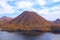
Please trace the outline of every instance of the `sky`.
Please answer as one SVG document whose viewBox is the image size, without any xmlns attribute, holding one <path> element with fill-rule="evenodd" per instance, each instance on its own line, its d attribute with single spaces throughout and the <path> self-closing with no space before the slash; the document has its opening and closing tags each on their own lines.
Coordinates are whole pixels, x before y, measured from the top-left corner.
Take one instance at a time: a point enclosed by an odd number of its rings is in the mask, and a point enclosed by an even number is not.
<svg viewBox="0 0 60 40">
<path fill-rule="evenodd" d="M 60 0 L 0 0 L 0 17 L 4 16 L 8 16 L 14 18 L 21 14 L 23 11 L 33 11 L 45 18 L 47 20 L 48 20 L 52 21 L 57 19 L 58 17 L 60 20 Z"/>
</svg>

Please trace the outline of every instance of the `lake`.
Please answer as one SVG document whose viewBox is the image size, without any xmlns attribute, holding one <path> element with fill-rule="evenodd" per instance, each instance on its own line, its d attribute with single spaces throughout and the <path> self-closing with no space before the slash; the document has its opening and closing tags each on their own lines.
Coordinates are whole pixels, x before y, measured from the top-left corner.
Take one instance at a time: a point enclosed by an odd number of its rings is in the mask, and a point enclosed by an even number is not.
<svg viewBox="0 0 60 40">
<path fill-rule="evenodd" d="M 21 35 L 21 33 L 13 32 L 0 31 L 0 40 L 60 40 L 60 34 L 47 33 L 44 33 L 40 35 L 35 36 L 31 36 Z"/>
</svg>

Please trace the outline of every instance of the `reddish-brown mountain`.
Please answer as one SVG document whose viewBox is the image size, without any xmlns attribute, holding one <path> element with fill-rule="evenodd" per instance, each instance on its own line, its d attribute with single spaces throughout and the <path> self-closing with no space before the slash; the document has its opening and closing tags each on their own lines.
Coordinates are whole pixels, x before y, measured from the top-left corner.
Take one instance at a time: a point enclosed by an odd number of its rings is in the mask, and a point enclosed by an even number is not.
<svg viewBox="0 0 60 40">
<path fill-rule="evenodd" d="M 3 27 L 10 29 L 10 28 L 15 30 L 15 29 L 28 30 L 45 30 L 46 31 L 50 29 L 48 28 L 50 24 L 49 22 L 39 15 L 37 13 L 29 11 L 24 11 L 22 14 L 10 21 L 4 24 L 3 23 Z"/>
</svg>

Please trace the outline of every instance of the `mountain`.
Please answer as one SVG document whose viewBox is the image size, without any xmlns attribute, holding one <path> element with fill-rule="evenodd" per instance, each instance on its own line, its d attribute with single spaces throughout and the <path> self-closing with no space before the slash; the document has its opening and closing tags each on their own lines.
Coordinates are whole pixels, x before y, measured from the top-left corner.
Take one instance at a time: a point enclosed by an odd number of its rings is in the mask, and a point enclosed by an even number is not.
<svg viewBox="0 0 60 40">
<path fill-rule="evenodd" d="M 23 13 L 10 21 L 4 24 L 3 23 L 3 27 L 7 28 L 8 29 L 18 30 L 16 29 L 20 30 L 41 30 L 48 31 L 50 29 L 48 28 L 50 25 L 50 23 L 42 17 L 36 13 L 31 11 L 24 11 Z"/>
<path fill-rule="evenodd" d="M 58 24 L 60 24 L 60 19 L 55 19 L 57 20 L 53 21 L 53 23 Z"/>
<path fill-rule="evenodd" d="M 0 21 L 7 20 L 8 20 L 8 21 L 12 19 L 11 17 L 4 16 L 0 18 Z"/>
<path fill-rule="evenodd" d="M 4 23 L 8 21 L 12 20 L 12 18 L 5 16 L 4 16 L 0 18 L 0 24 Z"/>
</svg>

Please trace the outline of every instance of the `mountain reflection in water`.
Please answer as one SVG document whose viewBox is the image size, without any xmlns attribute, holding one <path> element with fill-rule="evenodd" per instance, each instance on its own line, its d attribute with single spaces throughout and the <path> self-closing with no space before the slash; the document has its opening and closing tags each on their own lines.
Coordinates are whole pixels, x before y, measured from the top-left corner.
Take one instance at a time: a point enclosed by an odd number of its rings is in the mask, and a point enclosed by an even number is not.
<svg viewBox="0 0 60 40">
<path fill-rule="evenodd" d="M 0 31 L 0 40 L 60 40 L 60 34 L 47 33 L 44 33 L 40 35 L 35 36 L 31 36 L 21 35 L 21 33 L 11 32 Z"/>
</svg>

